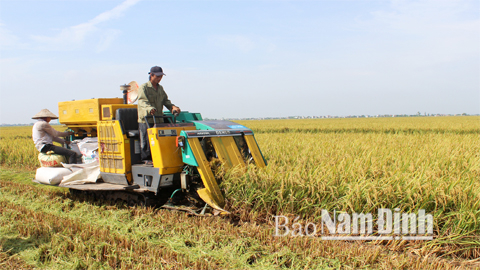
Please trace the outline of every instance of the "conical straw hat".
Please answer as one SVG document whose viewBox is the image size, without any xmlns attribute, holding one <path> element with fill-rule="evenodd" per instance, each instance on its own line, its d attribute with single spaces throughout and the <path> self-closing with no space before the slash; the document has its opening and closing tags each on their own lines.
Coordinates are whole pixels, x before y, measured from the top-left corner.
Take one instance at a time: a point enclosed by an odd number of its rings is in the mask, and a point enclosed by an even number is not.
<svg viewBox="0 0 480 270">
<path fill-rule="evenodd" d="M 58 119 L 58 117 L 47 109 L 42 109 L 41 111 L 32 117 L 32 119 L 46 118 L 50 117 L 48 118 L 54 119 Z"/>
</svg>

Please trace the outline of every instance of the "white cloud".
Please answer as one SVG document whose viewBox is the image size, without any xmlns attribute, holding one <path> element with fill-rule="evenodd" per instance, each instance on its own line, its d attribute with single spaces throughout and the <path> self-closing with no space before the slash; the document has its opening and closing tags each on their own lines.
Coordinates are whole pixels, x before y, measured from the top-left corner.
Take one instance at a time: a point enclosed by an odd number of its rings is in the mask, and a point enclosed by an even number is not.
<svg viewBox="0 0 480 270">
<path fill-rule="evenodd" d="M 69 50 L 81 47 L 89 35 L 93 35 L 95 33 L 100 33 L 101 38 L 96 51 L 102 51 L 106 49 L 119 34 L 119 30 L 102 30 L 97 26 L 101 23 L 113 19 L 121 17 L 127 9 L 139 2 L 141 0 L 126 0 L 114 8 L 98 15 L 90 21 L 66 28 L 61 30 L 60 33 L 53 37 L 47 36 L 32 36 L 31 38 L 41 44 L 43 48 L 49 50 L 53 49 L 58 50 L 58 49 Z"/>
<path fill-rule="evenodd" d="M 107 30 L 102 36 L 99 43 L 98 44 L 96 50 L 96 52 L 101 52 L 107 50 L 117 37 L 120 35 L 121 31 L 117 30 Z"/>
<path fill-rule="evenodd" d="M 88 22 L 92 24 L 97 24 L 112 19 L 121 17 L 126 10 L 141 0 L 126 0 L 111 10 L 104 12 L 100 14 L 90 21 Z"/>
</svg>

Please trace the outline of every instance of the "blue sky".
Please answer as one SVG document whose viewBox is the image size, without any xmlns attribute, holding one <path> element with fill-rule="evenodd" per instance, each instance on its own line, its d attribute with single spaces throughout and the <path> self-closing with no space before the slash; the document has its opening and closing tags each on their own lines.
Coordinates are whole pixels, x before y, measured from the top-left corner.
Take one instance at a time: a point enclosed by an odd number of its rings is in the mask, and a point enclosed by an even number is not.
<svg viewBox="0 0 480 270">
<path fill-rule="evenodd" d="M 149 68 L 159 64 L 167 74 L 161 82 L 173 103 L 185 110 L 202 113 L 203 117 L 258 117 L 304 115 L 357 115 L 435 113 L 480 113 L 480 1 L 345 1 L 154 1 L 150 0 L 72 1 L 45 1 L 1 0 L 0 7 L 0 123 L 30 123 L 33 115 L 45 107 L 58 114 L 57 102 L 76 99 L 120 97 L 119 85 L 135 80 L 140 84 L 147 81 Z"/>
</svg>

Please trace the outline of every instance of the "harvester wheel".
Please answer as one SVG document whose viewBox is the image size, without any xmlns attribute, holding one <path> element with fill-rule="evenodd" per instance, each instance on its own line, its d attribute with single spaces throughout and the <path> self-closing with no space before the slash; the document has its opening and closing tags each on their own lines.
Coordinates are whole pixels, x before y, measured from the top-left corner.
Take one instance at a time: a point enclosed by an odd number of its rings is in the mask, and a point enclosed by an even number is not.
<svg viewBox="0 0 480 270">
<path fill-rule="evenodd" d="M 132 199 L 131 198 L 128 202 L 128 206 L 133 207 L 137 205 L 138 203 L 136 202 L 139 202 Z"/>
</svg>

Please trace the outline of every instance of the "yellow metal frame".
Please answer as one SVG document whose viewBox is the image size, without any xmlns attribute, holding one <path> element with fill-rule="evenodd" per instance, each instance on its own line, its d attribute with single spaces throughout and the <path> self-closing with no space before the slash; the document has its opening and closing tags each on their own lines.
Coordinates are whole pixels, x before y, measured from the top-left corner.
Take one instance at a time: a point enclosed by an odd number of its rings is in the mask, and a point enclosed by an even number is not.
<svg viewBox="0 0 480 270">
<path fill-rule="evenodd" d="M 124 174 L 130 184 L 134 182 L 133 181 L 131 170 L 131 164 L 130 141 L 125 134 L 122 133 L 120 122 L 115 120 L 113 121 L 99 121 L 97 129 L 98 131 L 99 155 L 100 167 L 101 172 L 120 174 Z"/>
<path fill-rule="evenodd" d="M 202 199 L 208 204 L 214 208 L 221 211 L 226 211 L 222 209 L 225 204 L 224 198 L 217 183 L 212 171 L 209 163 L 204 153 L 198 138 L 189 138 L 188 142 L 198 164 L 197 168 L 204 184 L 205 188 L 197 190 L 197 192 Z"/>
<path fill-rule="evenodd" d="M 119 109 L 128 108 L 137 108 L 137 105 L 131 104 L 109 104 L 105 105 L 101 105 L 101 120 L 111 120 L 115 119 L 115 115 L 117 110 Z"/>
<path fill-rule="evenodd" d="M 253 158 L 254 158 L 255 162 L 258 167 L 266 167 L 266 165 L 263 157 L 259 149 L 255 139 L 253 135 L 246 135 L 244 136 L 251 153 Z"/>
<path fill-rule="evenodd" d="M 217 183 L 209 163 L 198 138 L 188 138 L 188 143 L 198 165 L 197 168 L 205 187 L 196 191 L 203 200 L 212 207 L 225 213 L 229 213 L 223 209 L 225 203 L 224 198 Z M 240 166 L 244 167 L 246 165 L 242 155 L 239 150 L 235 141 L 234 137 L 228 136 L 224 136 L 220 137 L 209 137 L 220 160 L 229 168 Z M 253 135 L 245 135 L 244 138 L 258 167 L 266 167 L 265 162 Z"/>
<path fill-rule="evenodd" d="M 237 146 L 233 137 L 211 137 L 212 144 L 213 144 L 217 154 L 220 160 L 229 168 L 237 166 L 245 166 L 244 160 Z"/>
<path fill-rule="evenodd" d="M 195 130 L 195 126 L 183 126 L 179 127 L 157 127 L 147 129 L 153 164 L 154 168 L 159 168 L 159 174 L 172 174 L 181 172 L 183 168 L 184 164 L 182 158 L 182 153 L 180 149 L 176 146 L 176 135 L 167 136 L 163 136 L 160 132 L 170 132 L 175 129 L 177 135 L 183 130 Z"/>
<path fill-rule="evenodd" d="M 212 137 L 211 140 L 213 145 L 220 160 L 229 168 L 237 166 L 245 166 L 244 160 L 237 146 L 233 137 Z M 265 162 L 253 135 L 245 135 L 244 137 L 257 166 L 260 167 L 266 167 Z"/>
<path fill-rule="evenodd" d="M 59 123 L 67 125 L 96 125 L 97 121 L 101 121 L 101 105 L 106 104 L 123 104 L 123 98 L 98 98 L 96 99 L 91 99 L 70 101 L 60 102 L 58 103 L 59 115 Z"/>
</svg>

